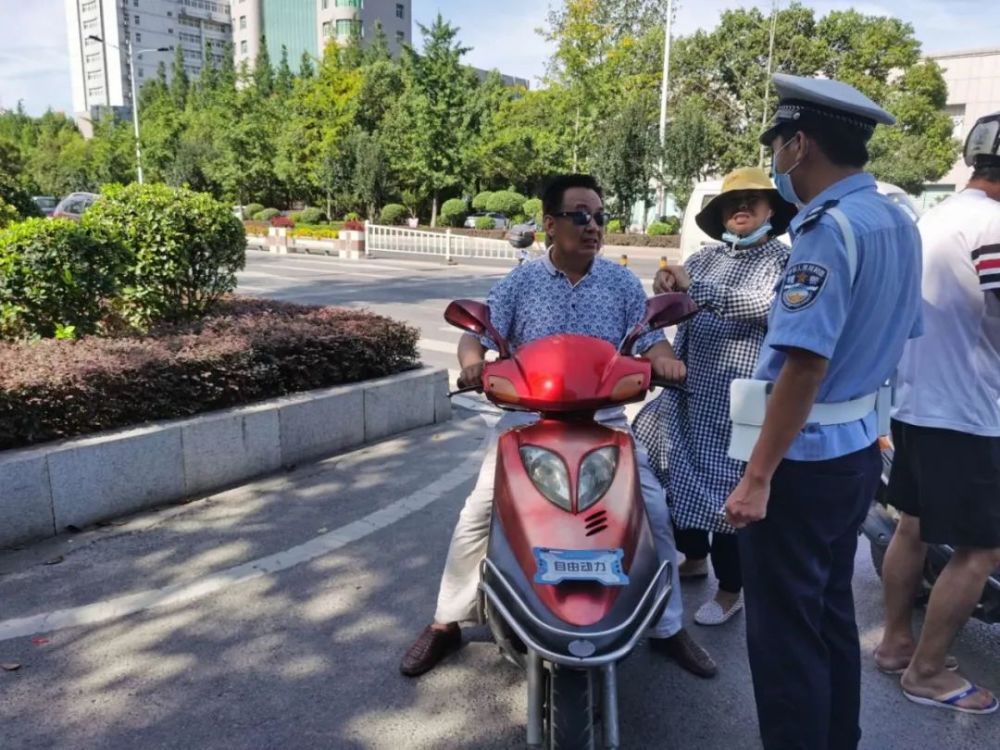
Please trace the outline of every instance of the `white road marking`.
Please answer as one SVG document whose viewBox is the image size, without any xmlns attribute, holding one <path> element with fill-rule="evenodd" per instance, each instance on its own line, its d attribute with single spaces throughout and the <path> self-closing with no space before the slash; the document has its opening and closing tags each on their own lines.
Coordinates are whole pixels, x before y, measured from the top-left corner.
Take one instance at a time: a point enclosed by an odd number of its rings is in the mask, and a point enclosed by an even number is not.
<svg viewBox="0 0 1000 750">
<path fill-rule="evenodd" d="M 0 622 L 0 641 L 73 627 L 98 624 L 150 609 L 188 602 L 258 578 L 285 570 L 330 553 L 366 537 L 395 523 L 438 500 L 478 473 L 483 453 L 481 449 L 470 456 L 460 465 L 426 486 L 358 520 L 289 549 L 218 572 L 193 581 L 135 593 L 100 602 Z"/>
</svg>

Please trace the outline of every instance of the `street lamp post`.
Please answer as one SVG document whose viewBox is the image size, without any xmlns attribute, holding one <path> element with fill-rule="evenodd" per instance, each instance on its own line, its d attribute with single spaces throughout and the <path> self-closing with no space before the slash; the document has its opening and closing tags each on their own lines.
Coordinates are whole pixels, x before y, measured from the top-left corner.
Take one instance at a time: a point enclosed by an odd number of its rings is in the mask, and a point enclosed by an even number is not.
<svg viewBox="0 0 1000 750">
<path fill-rule="evenodd" d="M 130 35 L 126 35 L 126 54 L 131 91 L 132 112 L 135 140 L 136 164 L 137 182 L 143 185 L 143 175 L 141 161 L 140 133 L 138 105 L 133 60 L 133 53 Z M 170 51 L 173 47 L 160 47 L 138 50 L 134 54 L 142 54 L 146 52 L 161 52 Z M 89 34 L 88 38 L 115 49 L 121 52 L 120 48 L 116 45 L 105 42 L 100 36 Z"/>
<path fill-rule="evenodd" d="M 666 211 L 666 187 L 663 174 L 665 167 L 663 157 L 666 141 L 667 113 L 669 89 L 670 56 L 672 33 L 671 27 L 673 19 L 673 0 L 668 0 L 667 15 L 665 22 L 664 41 L 663 68 L 661 82 L 661 93 L 659 131 L 660 150 L 658 202 L 658 212 L 661 217 Z"/>
</svg>

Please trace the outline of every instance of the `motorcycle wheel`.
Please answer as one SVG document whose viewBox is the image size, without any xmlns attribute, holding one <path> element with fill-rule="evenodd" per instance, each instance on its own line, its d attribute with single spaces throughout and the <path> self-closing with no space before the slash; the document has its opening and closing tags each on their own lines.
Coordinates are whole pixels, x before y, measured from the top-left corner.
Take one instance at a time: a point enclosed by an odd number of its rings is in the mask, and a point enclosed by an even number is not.
<svg viewBox="0 0 1000 750">
<path fill-rule="evenodd" d="M 594 750 L 595 742 L 593 700 L 590 676 L 589 672 L 570 669 L 557 665 L 552 665 L 548 681 L 549 690 L 548 707 L 549 750 Z"/>
</svg>

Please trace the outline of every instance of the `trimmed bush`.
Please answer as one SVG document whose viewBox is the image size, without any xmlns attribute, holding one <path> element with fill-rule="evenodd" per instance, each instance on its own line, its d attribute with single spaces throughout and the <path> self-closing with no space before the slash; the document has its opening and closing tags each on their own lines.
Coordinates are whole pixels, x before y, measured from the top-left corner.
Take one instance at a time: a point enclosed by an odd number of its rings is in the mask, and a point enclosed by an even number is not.
<svg viewBox="0 0 1000 750">
<path fill-rule="evenodd" d="M 364 231 L 365 227 L 364 223 L 362 221 L 355 219 L 350 220 L 346 220 L 343 224 L 342 229 L 346 231 L 356 231 L 360 232 Z"/>
<path fill-rule="evenodd" d="M 541 198 L 531 198 L 524 202 L 521 209 L 522 213 L 530 219 L 534 220 L 537 226 L 541 226 L 543 218 L 543 210 Z"/>
<path fill-rule="evenodd" d="M 606 228 L 606 233 L 610 234 L 612 233 L 617 234 L 622 232 L 622 226 L 621 221 L 617 219 L 612 219 L 608 224 Z"/>
<path fill-rule="evenodd" d="M 513 191 L 500 191 L 492 194 L 486 203 L 486 210 L 490 212 L 498 212 L 510 217 L 521 212 L 526 199 L 520 194 Z"/>
<path fill-rule="evenodd" d="M 472 201 L 472 208 L 476 211 L 482 212 L 487 210 L 487 204 L 493 193 L 489 191 L 484 191 L 475 196 Z"/>
<path fill-rule="evenodd" d="M 605 235 L 605 246 L 633 246 L 642 247 L 675 248 L 679 248 L 679 235 L 673 235 L 651 236 L 647 234 L 634 233 L 626 234 L 613 234 L 609 233 Z"/>
<path fill-rule="evenodd" d="M 489 216 L 480 216 L 475 219 L 475 228 L 478 230 L 486 230 L 495 229 L 495 222 L 493 218 Z"/>
<path fill-rule="evenodd" d="M 661 217 L 658 221 L 666 225 L 668 230 L 667 234 L 677 234 L 680 232 L 681 224 L 680 218 L 676 216 L 667 216 Z"/>
<path fill-rule="evenodd" d="M 266 208 L 264 205 L 257 203 L 250 203 L 243 207 L 243 212 L 244 218 L 252 218 L 262 211 Z"/>
<path fill-rule="evenodd" d="M 294 227 L 296 222 L 289 216 L 285 216 L 278 214 L 280 215 L 273 216 L 270 221 L 270 226 L 275 227 L 290 228 Z"/>
<path fill-rule="evenodd" d="M 20 218 L 42 217 L 44 215 L 32 199 L 31 195 L 8 173 L 0 171 L 0 200 L 14 208 Z"/>
<path fill-rule="evenodd" d="M 253 220 L 261 222 L 268 222 L 275 216 L 280 215 L 280 211 L 278 209 L 270 208 L 266 208 L 252 215 Z"/>
<path fill-rule="evenodd" d="M 400 204 L 391 203 L 383 206 L 380 216 L 380 223 L 387 225 L 399 225 L 404 223 L 409 214 L 409 210 L 404 206 Z"/>
<path fill-rule="evenodd" d="M 361 221 L 363 217 L 356 212 L 351 212 L 347 213 L 344 217 L 343 221 L 346 222 L 357 221 Z"/>
<path fill-rule="evenodd" d="M 101 338 L 89 337 L 76 341 L 45 341 L 32 344 L 0 344 L 0 450 L 165 419 L 179 418 L 297 392 L 386 376 L 416 367 L 418 329 L 371 313 L 340 308 L 300 306 L 270 300 L 223 299 L 211 316 L 191 325 L 161 327 L 146 337 Z"/>
<path fill-rule="evenodd" d="M 74 221 L 31 218 L 0 232 L 0 336 L 6 339 L 33 337 L 70 337 L 94 332 L 105 313 L 107 300 L 116 293 L 119 277 L 125 265 L 126 253 L 116 242 L 96 240 Z"/>
<path fill-rule="evenodd" d="M 440 218 L 442 224 L 452 227 L 462 227 L 468 215 L 468 206 L 464 200 L 455 198 L 445 201 L 442 206 Z"/>
<path fill-rule="evenodd" d="M 236 272 L 245 266 L 246 237 L 243 226 L 227 206 L 207 194 L 163 185 L 133 185 L 111 185 L 103 189 L 101 198 L 84 214 L 82 225 L 98 238 L 106 237 L 118 243 L 130 253 L 121 296 L 123 314 L 130 323 L 143 327 L 160 320 L 186 320 L 203 315 L 224 294 L 237 288 Z"/>
<path fill-rule="evenodd" d="M 3 229 L 21 219 L 16 209 L 11 205 L 4 201 L 4 199 L 0 196 L 0 229 Z"/>
<path fill-rule="evenodd" d="M 289 212 L 288 217 L 296 224 L 309 224 L 314 225 L 326 221 L 326 214 L 320 209 L 312 207 L 308 207 L 299 211 Z"/>
<path fill-rule="evenodd" d="M 668 225 L 662 222 L 653 222 L 647 226 L 647 234 L 652 237 L 665 236 L 671 234 Z"/>
</svg>

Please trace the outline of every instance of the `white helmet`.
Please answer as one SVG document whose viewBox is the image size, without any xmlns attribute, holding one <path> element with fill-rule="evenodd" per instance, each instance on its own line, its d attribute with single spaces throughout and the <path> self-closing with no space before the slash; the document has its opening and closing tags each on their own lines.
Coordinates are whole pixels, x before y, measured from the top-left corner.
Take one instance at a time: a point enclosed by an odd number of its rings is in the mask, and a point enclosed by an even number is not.
<svg viewBox="0 0 1000 750">
<path fill-rule="evenodd" d="M 964 158 L 966 165 L 976 168 L 981 167 L 1000 167 L 1000 111 L 978 119 L 970 132 L 965 145 Z"/>
</svg>

